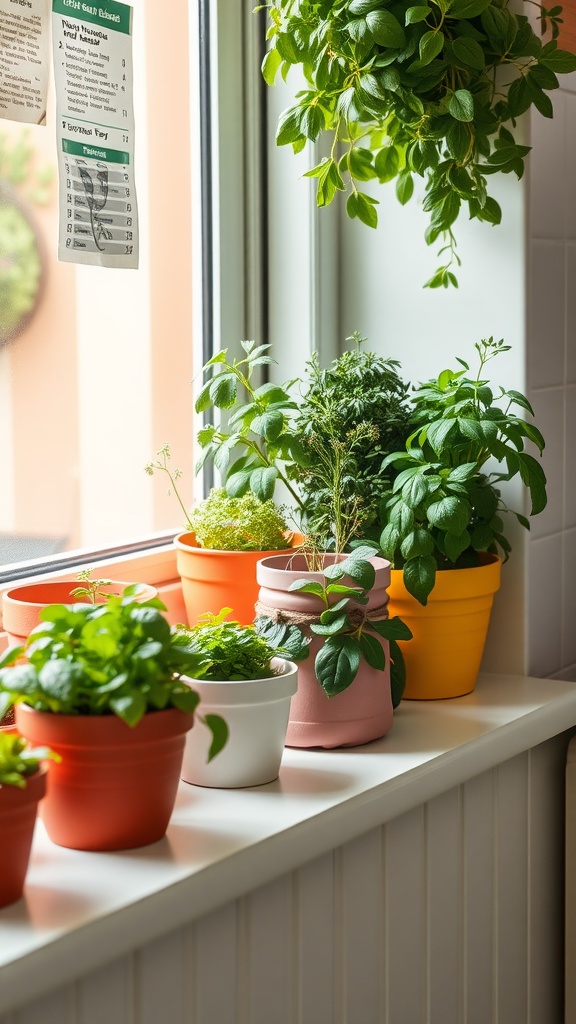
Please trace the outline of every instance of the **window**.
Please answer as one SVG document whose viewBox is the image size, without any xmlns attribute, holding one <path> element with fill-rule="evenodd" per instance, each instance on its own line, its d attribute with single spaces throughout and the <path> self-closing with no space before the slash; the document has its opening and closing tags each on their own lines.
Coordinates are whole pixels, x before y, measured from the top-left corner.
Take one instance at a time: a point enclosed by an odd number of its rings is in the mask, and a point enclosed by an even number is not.
<svg viewBox="0 0 576 1024">
<path fill-rule="evenodd" d="M 137 188 L 141 227 L 139 271 L 113 270 L 58 263 L 56 257 L 58 217 L 53 95 L 50 99 L 47 128 L 3 122 L 0 127 L 5 153 L 28 147 L 24 181 L 13 186 L 20 200 L 28 203 L 45 251 L 45 280 L 39 305 L 25 330 L 0 349 L 0 443 L 4 458 L 0 496 L 0 566 L 53 554 L 120 544 L 178 528 L 178 510 L 162 485 L 144 474 L 144 465 L 165 440 L 171 443 L 175 463 L 186 470 L 182 489 L 188 501 L 192 496 L 193 377 L 201 362 L 201 299 L 198 268 L 193 272 L 193 239 L 199 253 L 199 128 L 197 71 L 198 5 L 179 0 L 170 5 L 170 18 L 155 0 L 133 0 Z M 43 205 L 29 201 L 46 169 L 55 173 Z"/>
</svg>

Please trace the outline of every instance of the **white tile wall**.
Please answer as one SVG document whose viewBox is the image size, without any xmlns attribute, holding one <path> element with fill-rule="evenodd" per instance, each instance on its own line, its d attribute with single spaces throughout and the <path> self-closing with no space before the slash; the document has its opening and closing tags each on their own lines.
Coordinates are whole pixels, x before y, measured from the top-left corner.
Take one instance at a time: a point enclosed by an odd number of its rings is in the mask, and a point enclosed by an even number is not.
<svg viewBox="0 0 576 1024">
<path fill-rule="evenodd" d="M 565 337 L 566 329 L 565 306 L 565 269 L 566 255 L 564 242 L 534 239 L 531 244 L 530 274 L 528 295 L 529 306 L 527 332 L 527 366 L 529 387 L 536 388 L 559 386 L 564 385 L 565 365 Z"/>
<path fill-rule="evenodd" d="M 529 581 L 528 602 L 528 621 L 527 640 L 529 656 L 529 674 L 545 677 L 559 671 L 562 667 L 562 654 L 563 540 L 561 532 L 552 536 L 530 541 L 528 555 L 528 577 Z"/>
<path fill-rule="evenodd" d="M 563 88 L 554 93 L 554 119 L 532 114 L 528 209 L 529 283 L 527 308 L 526 363 L 530 397 L 535 410 L 537 423 L 547 442 L 543 463 L 548 479 L 548 508 L 534 520 L 527 547 L 527 671 L 533 675 L 576 679 L 576 459 L 573 452 L 576 435 L 576 97 L 576 74 L 562 80 Z"/>
<path fill-rule="evenodd" d="M 533 392 L 531 397 L 535 416 L 535 421 L 545 438 L 546 444 L 541 463 L 547 478 L 548 503 L 544 511 L 531 519 L 531 537 L 535 539 L 559 532 L 564 528 L 564 413 L 565 391 L 561 386 L 549 389 Z M 535 456 L 540 458 L 536 449 Z"/>
</svg>

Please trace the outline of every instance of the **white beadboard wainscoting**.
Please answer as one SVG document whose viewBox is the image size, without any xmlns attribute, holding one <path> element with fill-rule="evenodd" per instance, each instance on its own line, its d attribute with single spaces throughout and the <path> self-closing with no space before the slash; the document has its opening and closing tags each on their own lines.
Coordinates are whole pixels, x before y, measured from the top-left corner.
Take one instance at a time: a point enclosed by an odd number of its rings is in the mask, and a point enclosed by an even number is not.
<svg viewBox="0 0 576 1024">
<path fill-rule="evenodd" d="M 402 703 L 390 736 L 364 747 L 334 751 L 286 751 L 280 779 L 267 786 L 234 792 L 201 790 L 181 784 L 176 810 L 165 841 L 138 851 L 102 855 L 63 850 L 51 844 L 38 826 L 25 900 L 0 912 L 0 1024 L 559 1024 L 563 1021 L 564 835 L 564 777 L 567 747 L 576 719 L 576 687 L 563 681 L 483 676 L 475 693 L 455 701 Z"/>
</svg>

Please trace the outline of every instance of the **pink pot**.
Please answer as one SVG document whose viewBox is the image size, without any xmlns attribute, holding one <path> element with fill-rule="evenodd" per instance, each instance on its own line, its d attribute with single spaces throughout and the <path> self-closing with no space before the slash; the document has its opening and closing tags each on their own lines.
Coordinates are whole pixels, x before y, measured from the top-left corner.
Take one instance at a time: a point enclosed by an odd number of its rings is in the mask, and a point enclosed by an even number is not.
<svg viewBox="0 0 576 1024">
<path fill-rule="evenodd" d="M 314 659 L 324 640 L 315 636 L 311 641 L 309 657 L 298 664 L 298 691 L 292 699 L 286 745 L 305 748 L 316 747 L 330 748 L 364 744 L 385 735 L 391 727 L 393 719 L 389 663 L 389 644 L 379 637 L 386 658 L 386 667 L 384 671 L 371 668 L 363 658 L 354 682 L 343 692 L 329 699 L 317 680 L 314 671 Z M 260 585 L 259 603 L 277 610 L 319 614 L 325 606 L 317 596 L 288 590 L 292 583 L 299 579 L 322 582 L 324 578 L 320 572 L 311 572 L 306 569 L 306 561 L 303 555 L 282 554 L 264 559 L 257 564 L 257 578 Z M 386 590 L 390 580 L 390 563 L 381 557 L 372 560 L 376 573 L 376 580 L 366 606 L 355 606 L 369 610 L 386 605 L 388 598 Z M 332 603 L 336 603 L 340 596 L 335 594 Z M 333 556 L 325 556 L 328 561 L 334 561 Z M 355 581 L 346 580 L 351 586 Z"/>
<path fill-rule="evenodd" d="M 69 604 L 78 603 L 79 599 L 72 596 L 71 592 L 84 584 L 77 581 L 47 581 L 39 583 L 17 586 L 4 593 L 2 600 L 3 622 L 10 645 L 20 645 L 24 643 L 29 634 L 40 622 L 40 613 L 43 608 L 52 604 Z M 148 585 L 142 585 L 142 592 L 137 596 L 137 601 L 145 601 L 157 596 L 157 589 Z M 109 586 L 103 588 L 108 594 L 120 594 L 130 584 L 123 582 L 114 582 Z"/>
</svg>

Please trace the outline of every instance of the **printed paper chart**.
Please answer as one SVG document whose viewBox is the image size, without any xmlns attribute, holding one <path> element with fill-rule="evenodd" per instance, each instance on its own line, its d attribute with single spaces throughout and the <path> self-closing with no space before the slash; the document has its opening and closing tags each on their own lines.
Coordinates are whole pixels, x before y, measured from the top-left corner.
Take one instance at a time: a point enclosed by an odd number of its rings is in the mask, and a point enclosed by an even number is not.
<svg viewBox="0 0 576 1024">
<path fill-rule="evenodd" d="M 59 259 L 69 262 L 114 267 L 134 268 L 138 267 L 138 223 L 134 173 L 134 131 L 132 69 L 132 7 L 110 0 L 93 5 L 80 0 L 53 0 L 53 45 L 57 102 L 57 128 L 60 181 L 60 216 Z"/>
</svg>

